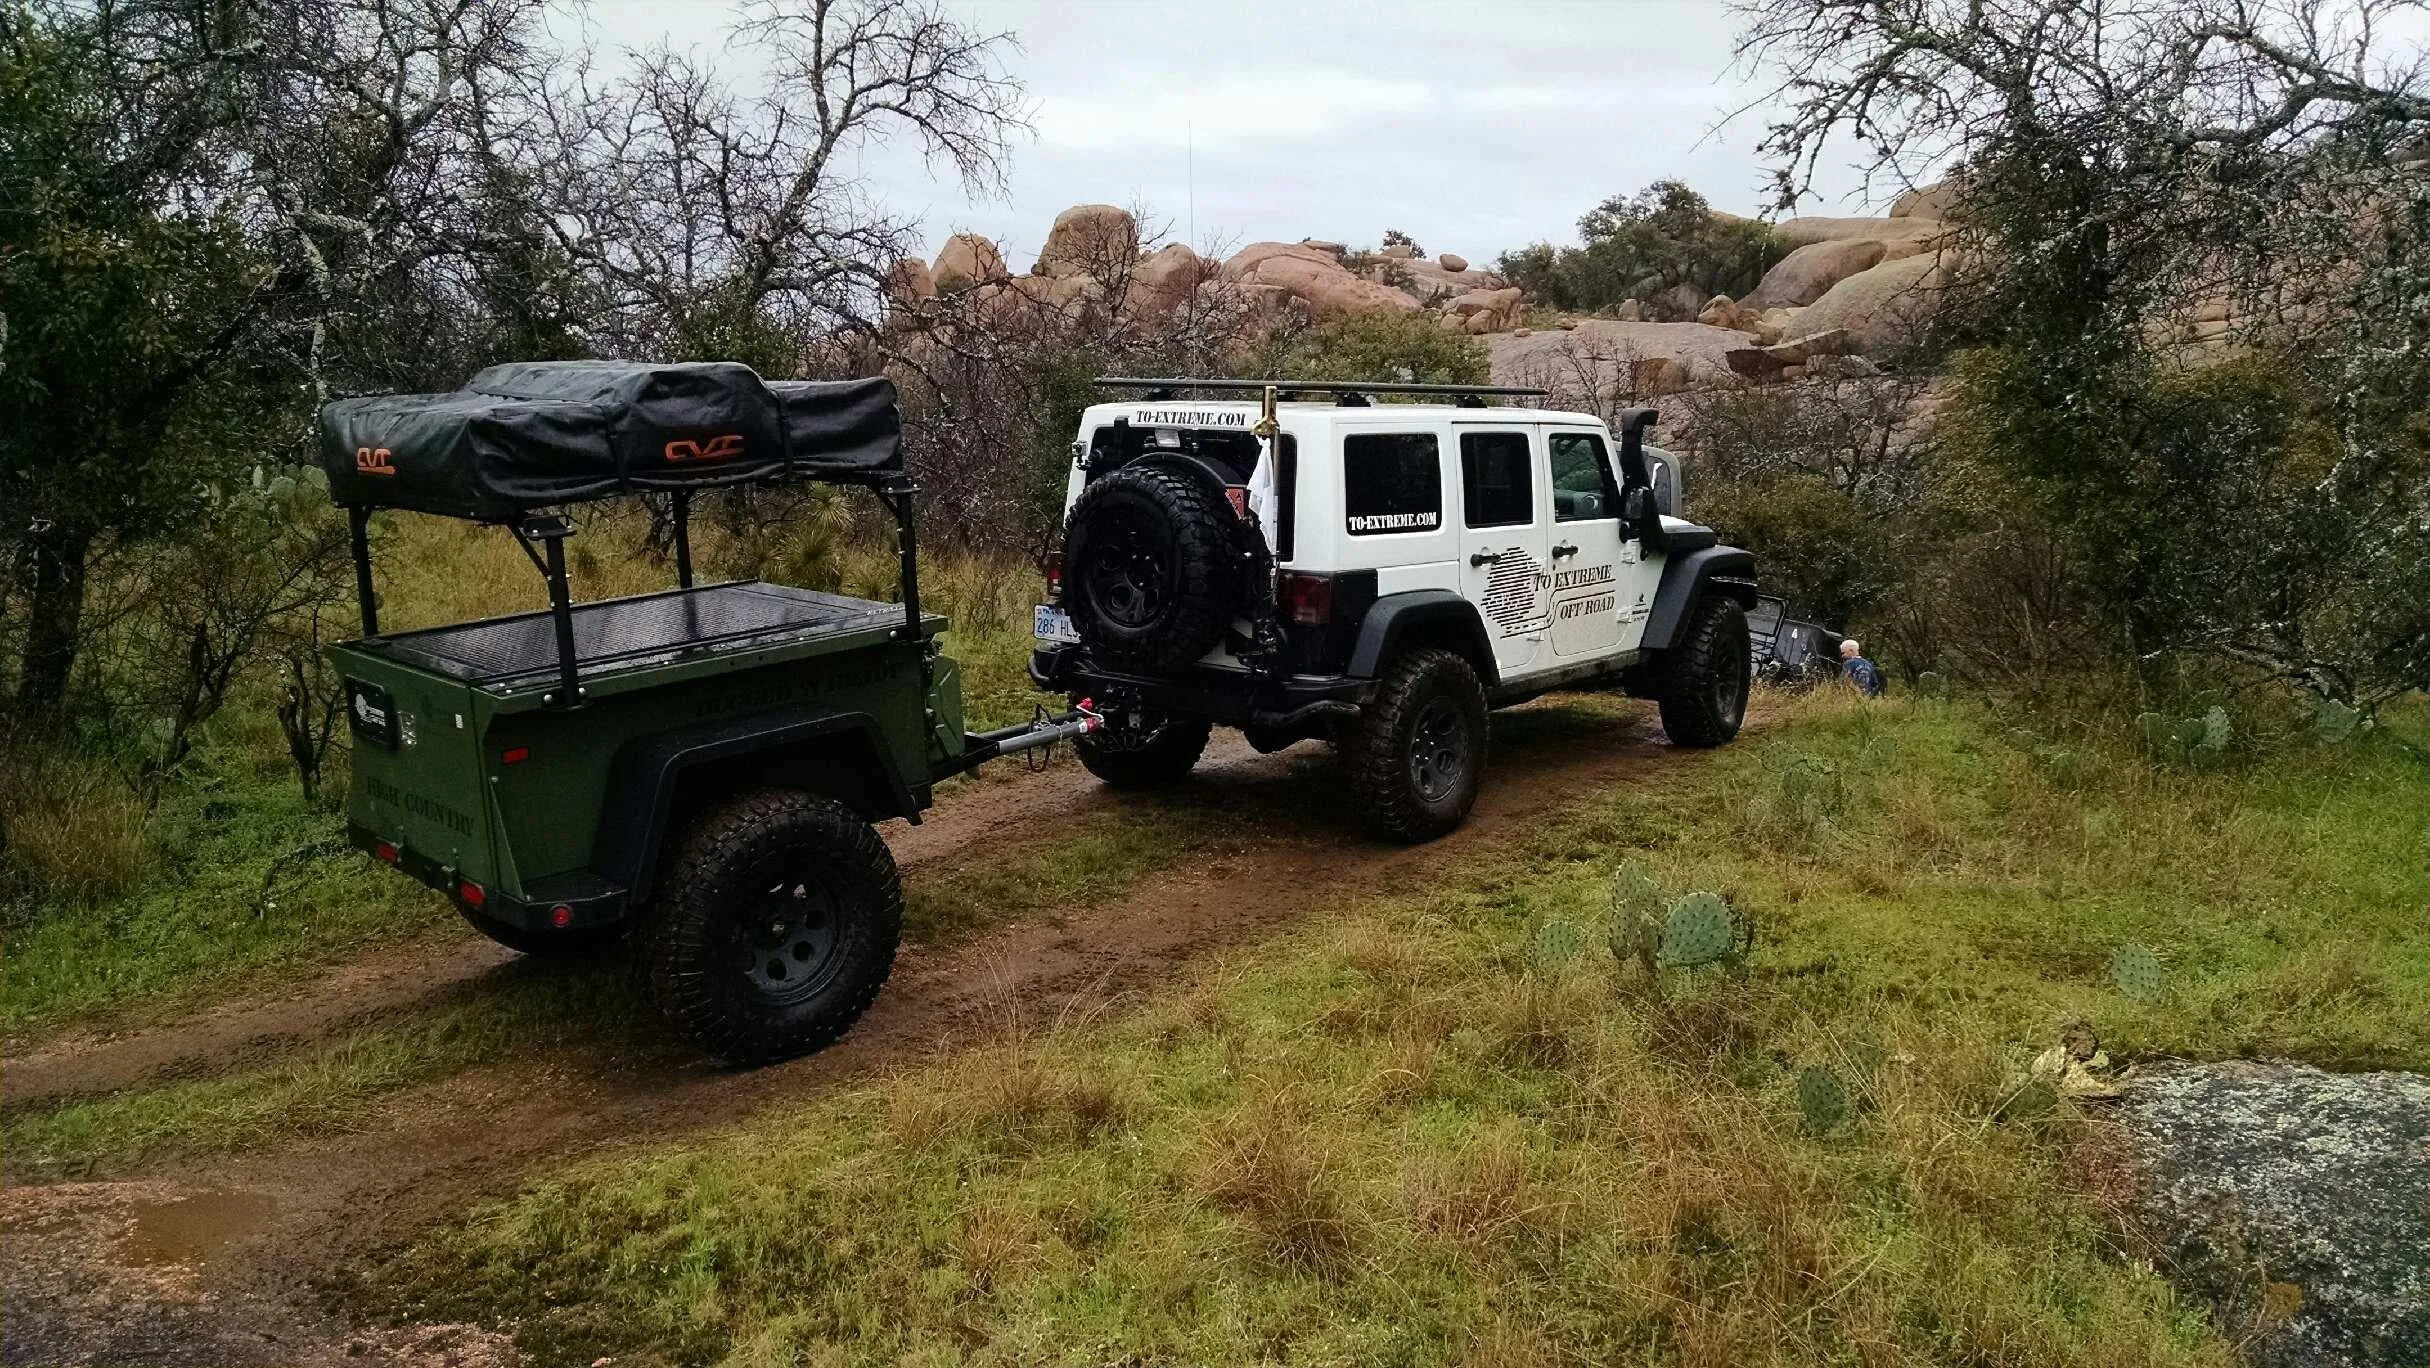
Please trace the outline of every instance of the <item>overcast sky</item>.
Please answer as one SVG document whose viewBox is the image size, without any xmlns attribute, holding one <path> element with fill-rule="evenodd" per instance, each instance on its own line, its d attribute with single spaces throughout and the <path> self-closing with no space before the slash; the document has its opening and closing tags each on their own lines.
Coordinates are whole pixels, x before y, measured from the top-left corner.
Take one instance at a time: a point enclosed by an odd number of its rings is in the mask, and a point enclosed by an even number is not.
<svg viewBox="0 0 2430 1368">
<path fill-rule="evenodd" d="M 932 176 L 909 143 L 870 150 L 862 169 L 885 206 L 923 222 L 932 250 L 954 231 L 993 236 L 1017 270 L 1027 265 L 1057 211 L 1080 202 L 1150 205 L 1171 236 L 1201 245 L 1315 237 L 1373 246 L 1388 227 L 1408 232 L 1429 252 L 1457 251 L 1481 262 L 1530 240 L 1573 241 L 1576 218 L 1601 198 L 1664 178 L 1685 179 L 1720 208 L 1752 215 L 1763 197 L 1760 114 L 1723 122 L 1761 83 L 1731 69 L 1735 19 L 1722 0 L 1475 0 L 1200 0 L 944 0 L 969 25 L 1018 37 L 1007 64 L 1028 90 L 1036 130 L 1015 144 L 1008 197 L 974 200 L 950 175 Z M 590 39 L 606 50 L 664 42 L 725 64 L 738 83 L 754 73 L 724 50 L 730 0 L 591 0 Z M 1869 213 L 1851 172 L 1806 212 Z"/>
</svg>

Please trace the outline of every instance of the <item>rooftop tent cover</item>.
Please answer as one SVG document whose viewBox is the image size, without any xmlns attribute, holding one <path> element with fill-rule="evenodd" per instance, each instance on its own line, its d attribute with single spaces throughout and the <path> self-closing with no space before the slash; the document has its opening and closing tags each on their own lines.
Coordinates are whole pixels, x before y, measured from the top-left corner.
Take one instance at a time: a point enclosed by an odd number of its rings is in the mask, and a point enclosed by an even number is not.
<svg viewBox="0 0 2430 1368">
<path fill-rule="evenodd" d="M 360 397 L 330 404 L 321 412 L 322 455 L 334 500 L 341 505 L 400 508 L 489 521 L 506 521 L 538 508 L 640 491 L 717 488 L 789 472 L 832 481 L 877 482 L 901 474 L 900 419 L 891 382 L 882 378 L 829 382 L 766 382 L 739 363 L 646 364 L 602 361 L 514 363 L 487 368 L 453 394 Z"/>
</svg>

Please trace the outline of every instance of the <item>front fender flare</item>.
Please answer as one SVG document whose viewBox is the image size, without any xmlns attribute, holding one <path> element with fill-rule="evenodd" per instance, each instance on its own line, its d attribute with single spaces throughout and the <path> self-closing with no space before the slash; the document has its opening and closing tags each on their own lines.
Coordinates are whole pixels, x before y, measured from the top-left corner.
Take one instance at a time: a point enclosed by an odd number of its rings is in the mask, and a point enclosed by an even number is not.
<svg viewBox="0 0 2430 1368">
<path fill-rule="evenodd" d="M 1756 566 L 1752 553 L 1732 546 L 1712 546 L 1670 557 L 1666 560 L 1640 644 L 1642 650 L 1658 650 L 1670 647 L 1694 603 L 1707 593 L 1720 593 L 1750 610 L 1754 607 L 1756 591 Z"/>
</svg>

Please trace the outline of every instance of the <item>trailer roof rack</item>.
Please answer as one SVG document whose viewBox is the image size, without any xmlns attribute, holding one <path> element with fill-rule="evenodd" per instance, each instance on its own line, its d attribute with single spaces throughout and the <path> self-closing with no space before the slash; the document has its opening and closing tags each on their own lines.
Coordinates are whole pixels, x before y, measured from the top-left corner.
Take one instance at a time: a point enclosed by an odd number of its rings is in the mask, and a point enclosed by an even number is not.
<svg viewBox="0 0 2430 1368">
<path fill-rule="evenodd" d="M 1317 393 L 1336 395 L 1337 401 L 1348 406 L 1360 406 L 1368 395 L 1420 395 L 1457 397 L 1463 406 L 1481 407 L 1486 398 L 1537 398 L 1549 393 L 1544 388 L 1390 382 L 1261 379 L 1167 378 L 1104 376 L 1093 382 L 1104 389 L 1142 389 L 1145 400 L 1169 400 L 1182 390 L 1224 390 L 1261 393 L 1270 386 L 1284 394 Z"/>
</svg>

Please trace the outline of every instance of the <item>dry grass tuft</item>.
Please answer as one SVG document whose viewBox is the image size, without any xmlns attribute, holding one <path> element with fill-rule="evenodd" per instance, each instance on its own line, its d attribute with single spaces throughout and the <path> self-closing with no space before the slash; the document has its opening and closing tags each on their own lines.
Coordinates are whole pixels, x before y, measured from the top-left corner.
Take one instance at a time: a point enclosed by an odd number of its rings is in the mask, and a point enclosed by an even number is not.
<svg viewBox="0 0 2430 1368">
<path fill-rule="evenodd" d="M 1348 1166 L 1329 1135 L 1290 1116 L 1279 1098 L 1236 1117 L 1203 1139 L 1192 1164 L 1189 1184 L 1204 1201 L 1242 1221 L 1266 1253 L 1293 1267 L 1322 1275 L 1344 1271 L 1358 1244 L 1358 1231 L 1343 1191 Z"/>
<path fill-rule="evenodd" d="M 0 747 L 0 877 L 0 894 L 13 884 L 74 903 L 91 905 L 126 893 L 141 880 L 147 863 L 146 816 L 141 797 L 107 768 L 75 761 L 42 746 L 15 744 Z"/>
<path fill-rule="evenodd" d="M 1049 1045 L 1018 1040 L 978 1051 L 959 1062 L 948 1085 L 940 1087 L 935 1080 L 898 1080 L 889 1090 L 886 1105 L 887 1127 L 904 1146 L 918 1150 L 954 1138 L 971 1138 L 990 1145 L 1024 1152 L 1086 1141 L 1121 1127 L 1133 1104 L 1123 1081 L 1082 1071 L 1072 1056 Z"/>
<path fill-rule="evenodd" d="M 1502 1238 L 1511 1227 L 1540 1214 L 1544 1203 L 1532 1180 L 1530 1155 L 1523 1133 L 1515 1118 L 1503 1118 L 1459 1152 L 1448 1156 L 1428 1155 L 1413 1159 L 1403 1174 L 1403 1200 L 1409 1215 L 1421 1228 L 1462 1241 L 1491 1242 Z"/>
</svg>

